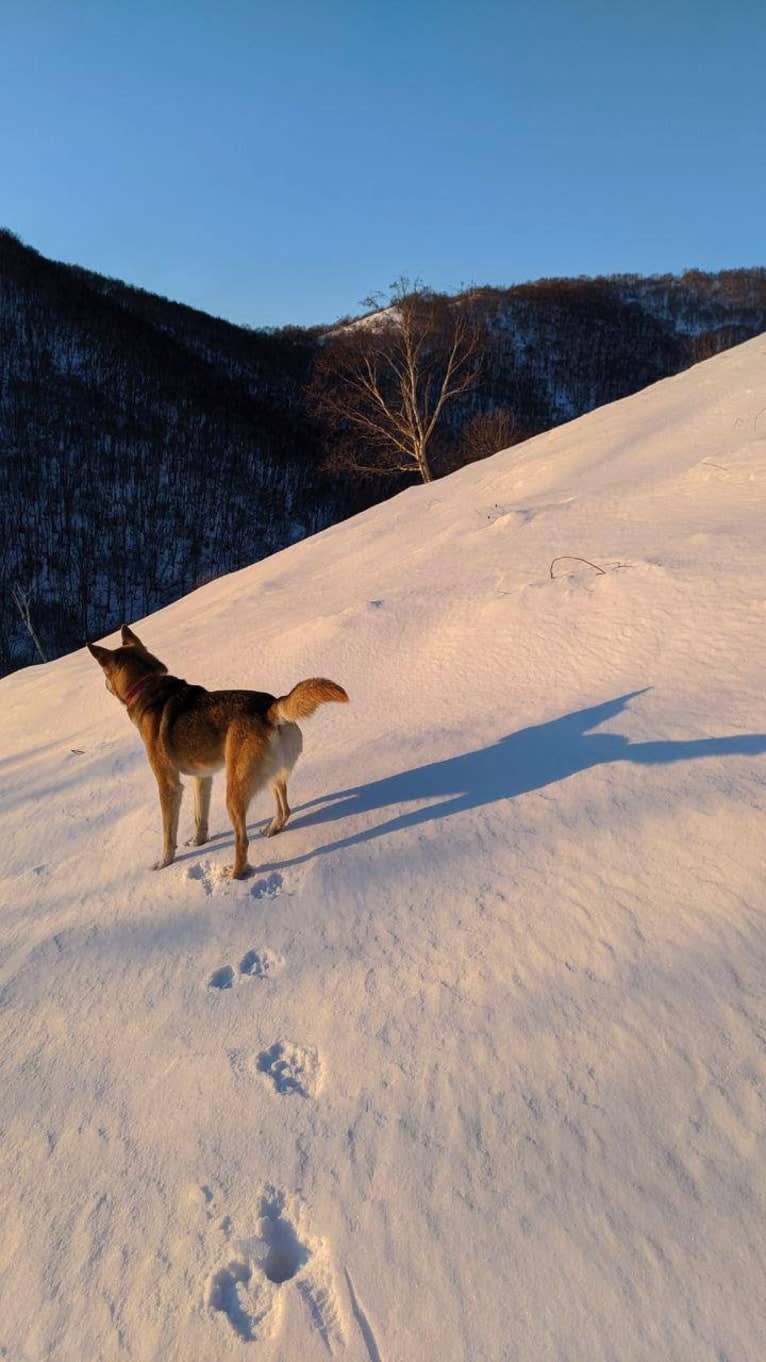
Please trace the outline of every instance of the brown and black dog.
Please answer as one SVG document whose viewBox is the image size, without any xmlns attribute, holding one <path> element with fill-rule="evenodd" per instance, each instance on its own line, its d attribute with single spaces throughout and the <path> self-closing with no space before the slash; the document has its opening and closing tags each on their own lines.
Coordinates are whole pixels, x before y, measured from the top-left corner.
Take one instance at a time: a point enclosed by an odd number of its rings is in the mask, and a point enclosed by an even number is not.
<svg viewBox="0 0 766 1362">
<path fill-rule="evenodd" d="M 225 766 L 227 782 L 226 801 L 235 834 L 235 862 L 231 875 L 242 879 L 248 872 L 247 810 L 254 794 L 268 783 L 275 795 L 276 813 L 264 833 L 269 837 L 282 830 L 290 814 L 287 798 L 287 779 L 302 750 L 302 736 L 295 720 L 310 716 L 322 702 L 348 702 L 344 688 L 322 677 L 301 681 L 283 698 L 248 690 L 210 691 L 167 674 L 167 667 L 149 651 L 129 626 L 122 626 L 122 646 L 112 650 L 96 644 L 86 645 L 105 673 L 106 688 L 127 707 L 128 716 L 139 730 L 158 784 L 163 823 L 163 855 L 153 868 L 162 869 L 174 860 L 182 792 L 181 774 L 193 777 L 196 832 L 189 845 L 201 845 L 208 840 L 208 818 L 213 774 Z"/>
</svg>

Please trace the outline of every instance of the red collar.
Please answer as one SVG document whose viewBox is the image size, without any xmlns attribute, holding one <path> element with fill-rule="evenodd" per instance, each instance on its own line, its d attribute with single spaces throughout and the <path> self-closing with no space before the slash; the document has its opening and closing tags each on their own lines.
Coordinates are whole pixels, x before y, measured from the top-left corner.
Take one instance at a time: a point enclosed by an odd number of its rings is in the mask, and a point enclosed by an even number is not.
<svg viewBox="0 0 766 1362">
<path fill-rule="evenodd" d="M 147 683 L 157 678 L 158 673 L 150 673 L 142 678 L 130 688 L 123 698 L 123 702 L 127 708 Z"/>
</svg>

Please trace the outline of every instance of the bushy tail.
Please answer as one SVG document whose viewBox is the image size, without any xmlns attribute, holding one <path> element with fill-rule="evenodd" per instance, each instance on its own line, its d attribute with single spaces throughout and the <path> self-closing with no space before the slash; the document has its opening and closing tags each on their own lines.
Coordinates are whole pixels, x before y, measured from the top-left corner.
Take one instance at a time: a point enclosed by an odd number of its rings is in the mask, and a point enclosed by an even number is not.
<svg viewBox="0 0 766 1362">
<path fill-rule="evenodd" d="M 332 681 L 322 678 L 311 678 L 300 682 L 286 695 L 275 700 L 268 712 L 268 718 L 272 723 L 293 722 L 311 716 L 319 705 L 328 702 L 348 703 L 348 696 L 344 689 Z"/>
</svg>

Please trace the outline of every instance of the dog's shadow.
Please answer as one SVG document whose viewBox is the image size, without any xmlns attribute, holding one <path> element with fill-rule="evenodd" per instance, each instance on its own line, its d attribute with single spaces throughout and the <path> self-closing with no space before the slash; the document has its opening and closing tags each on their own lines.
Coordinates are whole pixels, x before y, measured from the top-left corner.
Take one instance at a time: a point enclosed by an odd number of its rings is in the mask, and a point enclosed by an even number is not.
<svg viewBox="0 0 766 1362">
<path fill-rule="evenodd" d="M 544 788 L 593 767 L 622 761 L 646 765 L 668 764 L 708 757 L 735 755 L 752 756 L 766 753 L 766 734 L 745 734 L 693 740 L 662 740 L 634 743 L 620 734 L 589 731 L 622 713 L 631 699 L 645 692 L 636 690 L 607 702 L 511 733 L 490 746 L 407 770 L 372 782 L 322 796 L 301 806 L 288 828 L 294 830 L 333 823 L 403 805 L 418 805 L 393 817 L 289 859 L 263 863 L 253 846 L 259 873 L 295 865 L 315 857 L 466 811 Z"/>
</svg>

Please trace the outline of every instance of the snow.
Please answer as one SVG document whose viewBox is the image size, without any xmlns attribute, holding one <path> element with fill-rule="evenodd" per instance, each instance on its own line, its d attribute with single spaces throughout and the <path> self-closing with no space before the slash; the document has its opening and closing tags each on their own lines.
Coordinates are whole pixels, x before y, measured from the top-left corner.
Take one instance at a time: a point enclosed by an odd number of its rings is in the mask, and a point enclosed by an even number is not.
<svg viewBox="0 0 766 1362">
<path fill-rule="evenodd" d="M 16 1362 L 345 1359 L 371 1362 L 761 1362 L 766 1337 L 764 1156 L 766 699 L 764 695 L 766 416 L 763 336 L 639 394 L 383 505 L 198 591 L 135 627 L 175 672 L 212 687 L 248 685 L 281 693 L 303 676 L 328 675 L 350 691 L 349 707 L 326 706 L 304 726 L 305 752 L 290 784 L 294 818 L 277 841 L 253 840 L 254 878 L 238 884 L 222 877 L 233 846 L 218 778 L 213 805 L 214 841 L 153 874 L 161 829 L 154 783 L 138 737 L 85 651 L 0 681 L 3 836 L 0 852 L 0 1199 L 0 1356 Z M 257 823 L 272 813 L 267 795 L 251 811 Z M 181 827 L 192 830 L 189 791 Z"/>
</svg>

